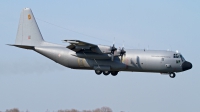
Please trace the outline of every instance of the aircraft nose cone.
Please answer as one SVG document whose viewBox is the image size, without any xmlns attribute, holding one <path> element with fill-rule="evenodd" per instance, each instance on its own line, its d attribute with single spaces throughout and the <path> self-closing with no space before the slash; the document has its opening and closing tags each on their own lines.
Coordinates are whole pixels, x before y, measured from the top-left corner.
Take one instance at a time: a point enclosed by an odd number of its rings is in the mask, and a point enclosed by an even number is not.
<svg viewBox="0 0 200 112">
<path fill-rule="evenodd" d="M 183 72 L 184 71 L 188 70 L 192 68 L 192 64 L 190 62 L 186 61 L 184 63 L 183 61 L 182 68 Z"/>
</svg>

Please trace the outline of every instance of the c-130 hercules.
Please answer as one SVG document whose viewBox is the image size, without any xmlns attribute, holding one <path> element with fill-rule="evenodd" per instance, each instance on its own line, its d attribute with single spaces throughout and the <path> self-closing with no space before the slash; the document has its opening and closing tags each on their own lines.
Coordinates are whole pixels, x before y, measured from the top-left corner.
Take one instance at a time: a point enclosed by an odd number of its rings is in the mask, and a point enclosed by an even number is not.
<svg viewBox="0 0 200 112">
<path fill-rule="evenodd" d="M 103 72 L 104 75 L 109 75 L 111 72 L 111 75 L 116 76 L 119 71 L 144 72 L 149 72 L 165 74 L 169 74 L 170 77 L 173 78 L 176 76 L 175 72 L 182 72 L 188 70 L 192 68 L 192 64 L 184 59 L 180 53 L 171 51 L 149 50 L 141 50 L 129 49 L 125 50 L 124 47 L 117 49 L 114 45 L 112 46 L 97 45 L 85 42 L 78 40 L 63 40 L 71 45 L 67 46 L 59 45 L 55 44 L 44 41 L 37 24 L 32 12 L 30 8 L 24 8 L 21 13 L 20 18 L 17 35 L 16 39 L 15 44 L 8 44 L 14 46 L 21 48 L 28 49 L 35 51 L 56 62 L 66 67 L 74 69 L 81 69 L 94 70 L 96 74 L 100 75 Z"/>
</svg>

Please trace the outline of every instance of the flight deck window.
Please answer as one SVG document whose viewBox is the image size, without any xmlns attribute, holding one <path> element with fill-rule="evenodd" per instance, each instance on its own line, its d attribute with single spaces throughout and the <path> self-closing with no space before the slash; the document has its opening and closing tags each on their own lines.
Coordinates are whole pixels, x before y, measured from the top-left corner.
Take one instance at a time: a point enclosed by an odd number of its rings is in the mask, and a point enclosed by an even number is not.
<svg viewBox="0 0 200 112">
<path fill-rule="evenodd" d="M 174 58 L 179 58 L 179 55 L 178 54 L 174 54 Z"/>
<path fill-rule="evenodd" d="M 185 60 L 183 56 L 181 54 L 180 56 L 183 63 Z"/>
</svg>

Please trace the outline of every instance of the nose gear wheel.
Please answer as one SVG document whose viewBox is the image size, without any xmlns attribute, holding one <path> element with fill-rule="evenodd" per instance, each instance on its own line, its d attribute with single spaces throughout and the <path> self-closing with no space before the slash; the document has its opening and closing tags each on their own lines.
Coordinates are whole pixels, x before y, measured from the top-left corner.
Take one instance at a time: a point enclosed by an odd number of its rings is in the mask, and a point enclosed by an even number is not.
<svg viewBox="0 0 200 112">
<path fill-rule="evenodd" d="M 169 75 L 171 78 L 175 78 L 176 74 L 173 72 L 174 73 L 170 73 Z"/>
</svg>

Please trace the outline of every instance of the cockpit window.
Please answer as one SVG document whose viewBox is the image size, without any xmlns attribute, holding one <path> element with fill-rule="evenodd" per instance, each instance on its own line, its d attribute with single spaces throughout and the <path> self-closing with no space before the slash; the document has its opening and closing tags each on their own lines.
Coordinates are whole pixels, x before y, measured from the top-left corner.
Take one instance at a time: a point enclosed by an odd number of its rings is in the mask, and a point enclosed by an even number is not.
<svg viewBox="0 0 200 112">
<path fill-rule="evenodd" d="M 179 53 L 178 54 L 174 54 L 174 56 L 172 57 L 177 58 L 181 58 L 182 62 L 186 61 L 185 60 L 183 56 Z"/>
<path fill-rule="evenodd" d="M 174 54 L 174 58 L 180 58 L 179 54 Z"/>
<path fill-rule="evenodd" d="M 183 63 L 185 60 L 183 56 L 181 54 L 180 56 Z"/>
</svg>

